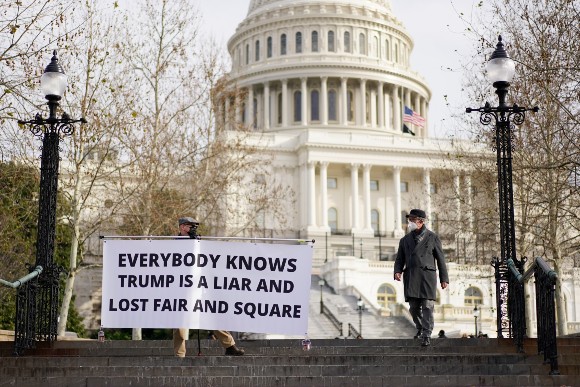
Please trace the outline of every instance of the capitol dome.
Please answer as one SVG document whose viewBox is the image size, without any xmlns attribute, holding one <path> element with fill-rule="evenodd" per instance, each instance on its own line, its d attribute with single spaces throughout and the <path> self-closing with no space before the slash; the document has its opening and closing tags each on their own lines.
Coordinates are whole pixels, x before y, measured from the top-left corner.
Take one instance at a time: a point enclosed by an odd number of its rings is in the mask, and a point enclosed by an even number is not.
<svg viewBox="0 0 580 387">
<path fill-rule="evenodd" d="M 382 259 L 386 248 L 393 250 L 404 230 L 405 212 L 408 208 L 422 208 L 430 213 L 438 208 L 431 201 L 431 175 L 437 176 L 439 166 L 449 150 L 446 143 L 428 137 L 428 112 L 431 92 L 425 80 L 411 68 L 412 37 L 393 13 L 389 0 L 251 0 L 247 14 L 227 43 L 233 66 L 215 91 L 217 127 L 232 135 L 237 132 L 250 136 L 252 144 L 263 144 L 265 154 L 272 158 L 271 170 L 258 178 L 274 185 L 282 182 L 288 186 L 287 223 L 283 226 L 261 214 L 261 228 L 271 230 L 268 235 L 311 237 L 329 236 L 328 249 L 346 249 L 350 243 L 337 235 L 367 238 L 363 242 Z M 230 229 L 243 228 L 248 234 L 252 233 L 240 218 Z M 242 196 L 243 187 L 236 186 L 231 189 Z M 378 233 L 385 238 L 377 240 Z M 322 258 L 316 253 L 315 261 Z"/>
<path fill-rule="evenodd" d="M 389 0 L 330 1 L 324 0 L 252 0 L 246 18 L 240 23 L 227 45 L 232 59 L 232 69 L 229 75 L 230 83 L 247 91 L 247 98 L 228 121 L 240 121 L 264 132 L 295 129 L 299 126 L 317 128 L 332 127 L 336 129 L 357 127 L 364 130 L 394 133 L 403 133 L 402 113 L 406 107 L 426 120 L 431 92 L 424 79 L 411 69 L 410 63 L 413 41 L 402 25 L 392 14 Z M 422 137 L 428 136 L 426 126 L 409 123 L 406 130 Z"/>
</svg>

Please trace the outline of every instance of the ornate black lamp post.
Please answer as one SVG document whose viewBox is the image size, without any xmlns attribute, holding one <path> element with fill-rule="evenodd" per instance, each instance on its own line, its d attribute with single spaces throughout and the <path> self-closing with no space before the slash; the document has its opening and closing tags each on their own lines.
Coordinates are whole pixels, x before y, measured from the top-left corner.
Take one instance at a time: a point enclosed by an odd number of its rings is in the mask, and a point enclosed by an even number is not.
<svg viewBox="0 0 580 387">
<path fill-rule="evenodd" d="M 475 322 L 475 330 L 474 337 L 478 337 L 478 328 L 477 321 L 480 314 L 480 312 L 476 304 L 473 310 L 473 314 Z"/>
<path fill-rule="evenodd" d="M 496 293 L 498 309 L 498 337 L 503 337 L 503 330 L 523 326 L 524 332 L 516 333 L 522 340 L 525 333 L 525 311 L 523 289 L 510 284 L 510 276 L 514 274 L 513 269 L 523 273 L 524 261 L 516 258 L 512 171 L 512 124 L 521 125 L 525 119 L 525 111 L 538 112 L 538 106 L 530 109 L 516 105 L 508 106 L 506 99 L 511 80 L 515 74 L 515 66 L 514 61 L 510 59 L 504 48 L 501 35 L 499 36 L 496 48 L 486 66 L 487 75 L 496 90 L 500 104 L 496 107 L 492 107 L 487 101 L 484 107 L 478 108 L 467 108 L 466 113 L 481 112 L 480 121 L 483 125 L 493 124 L 495 128 L 495 141 L 493 147 L 497 153 L 498 195 L 500 219 L 501 259 L 495 258 L 492 264 L 496 269 Z"/>
<path fill-rule="evenodd" d="M 320 287 L 320 314 L 324 313 L 323 312 L 324 305 L 323 302 L 323 287 L 325 283 L 324 279 L 320 279 L 318 283 Z"/>
<path fill-rule="evenodd" d="M 365 307 L 364 302 L 363 302 L 361 297 L 359 295 L 359 298 L 357 302 L 357 304 L 359 315 L 359 334 L 362 338 L 362 313 Z"/>
<path fill-rule="evenodd" d="M 41 266 L 43 270 L 42 274 L 35 280 L 28 283 L 18 291 L 17 298 L 15 340 L 15 351 L 18 355 L 25 349 L 34 347 L 35 341 L 56 341 L 59 304 L 59 277 L 62 269 L 53 262 L 56 224 L 56 212 L 59 158 L 59 142 L 61 136 L 71 135 L 74 131 L 73 124 L 78 122 L 85 123 L 85 119 L 72 119 L 64 111 L 61 118 L 57 118 L 57 108 L 67 86 L 67 78 L 58 62 L 57 54 L 55 50 L 50 63 L 46 68 L 41 78 L 41 88 L 48 102 L 49 116 L 45 119 L 38 112 L 33 120 L 27 121 L 18 120 L 20 125 L 30 125 L 32 134 L 42 139 L 42 148 L 39 205 L 38 228 L 35 266 Z"/>
</svg>

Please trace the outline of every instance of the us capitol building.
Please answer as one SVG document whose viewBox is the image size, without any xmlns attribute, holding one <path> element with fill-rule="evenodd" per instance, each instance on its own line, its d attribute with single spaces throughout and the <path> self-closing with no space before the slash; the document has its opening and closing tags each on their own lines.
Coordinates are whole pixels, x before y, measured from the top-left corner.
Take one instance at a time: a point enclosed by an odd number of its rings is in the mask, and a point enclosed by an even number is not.
<svg viewBox="0 0 580 387">
<path fill-rule="evenodd" d="M 423 208 L 429 216 L 428 227 L 439 233 L 443 240 L 450 276 L 450 289 L 439 290 L 435 313 L 435 333 L 441 328 L 456 335 L 474 332 L 473 310 L 476 304 L 480 313 L 478 329 L 491 336 L 496 336 L 494 272 L 489 263 L 497 248 L 497 240 L 492 240 L 487 251 L 473 247 L 473 203 L 476 199 L 470 176 L 448 156 L 454 149 L 453 141 L 429 137 L 429 102 L 432 94 L 426 81 L 411 68 L 412 38 L 392 12 L 389 0 L 251 0 L 247 15 L 227 44 L 233 67 L 223 80 L 226 86 L 218 95 L 217 126 L 233 132 L 241 126 L 250 129 L 250 139 L 273 156 L 270 174 L 258 177 L 287 185 L 288 189 L 286 233 L 267 213 L 262 214 L 261 230 L 248 230 L 246 236 L 289 237 L 316 240 L 313 263 L 313 278 L 320 279 L 321 299 L 323 288 L 339 296 L 361 300 L 376 319 L 409 316 L 403 294 L 403 284 L 393 280 L 393 262 L 399 239 L 405 234 L 405 216 L 411 208 Z M 578 286 L 574 286 L 580 272 L 567 279 L 563 290 L 568 304 L 568 322 L 580 321 Z M 327 305 L 340 320 L 341 305 Z M 82 310 L 84 296 L 77 294 L 77 306 Z M 416 115 L 404 120 L 406 107 Z M 460 221 L 467 226 L 460 231 L 453 227 Z M 468 259 L 480 254 L 479 265 Z M 230 219 L 231 228 L 244 220 Z M 535 335 L 535 321 L 528 331 Z M 318 283 L 314 283 L 313 294 L 317 295 Z"/>
</svg>

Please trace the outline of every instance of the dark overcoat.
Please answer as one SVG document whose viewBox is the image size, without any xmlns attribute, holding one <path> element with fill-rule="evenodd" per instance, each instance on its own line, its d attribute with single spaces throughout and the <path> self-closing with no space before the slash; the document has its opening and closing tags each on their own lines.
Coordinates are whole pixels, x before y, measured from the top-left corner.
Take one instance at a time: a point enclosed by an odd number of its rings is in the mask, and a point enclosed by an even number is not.
<svg viewBox="0 0 580 387">
<path fill-rule="evenodd" d="M 394 267 L 394 273 L 403 273 L 404 291 L 405 300 L 408 301 L 409 298 L 424 298 L 432 300 L 436 300 L 437 278 L 437 268 L 439 271 L 439 276 L 440 282 L 449 282 L 448 274 L 440 239 L 437 234 L 427 229 L 425 229 L 420 241 L 416 243 L 412 232 L 401 238 Z"/>
</svg>

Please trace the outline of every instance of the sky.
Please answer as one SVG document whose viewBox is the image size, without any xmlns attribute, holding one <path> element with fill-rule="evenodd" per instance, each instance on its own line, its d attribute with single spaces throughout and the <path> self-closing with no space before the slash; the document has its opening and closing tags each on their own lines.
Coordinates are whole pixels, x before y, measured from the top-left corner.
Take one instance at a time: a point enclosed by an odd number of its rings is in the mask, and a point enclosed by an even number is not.
<svg viewBox="0 0 580 387">
<path fill-rule="evenodd" d="M 392 12 L 402 23 L 413 39 L 415 44 L 411 57 L 411 68 L 425 78 L 432 91 L 429 112 L 430 137 L 448 137 L 455 134 L 451 129 L 451 114 L 465 112 L 465 107 L 475 105 L 473 101 L 466 101 L 461 91 L 463 77 L 459 64 L 473 52 L 477 43 L 463 33 L 466 27 L 460 19 L 461 12 L 468 19 L 479 0 L 391 0 Z M 202 26 L 206 32 L 215 38 L 217 43 L 222 45 L 225 50 L 228 39 L 233 35 L 238 24 L 246 17 L 250 0 L 195 0 L 203 18 Z"/>
</svg>

